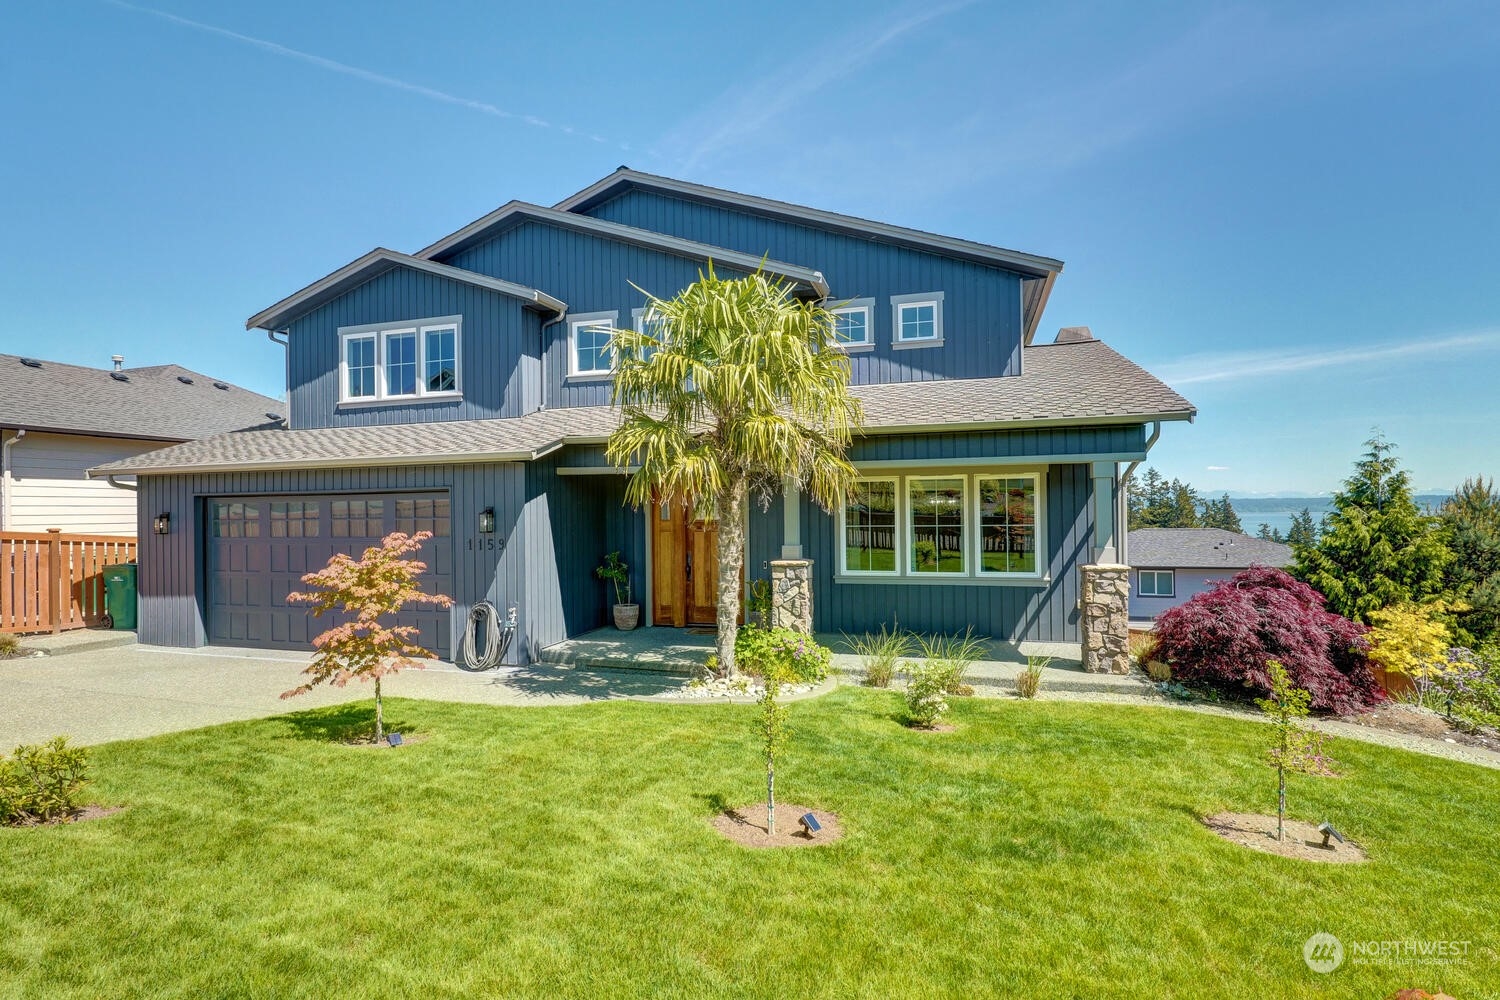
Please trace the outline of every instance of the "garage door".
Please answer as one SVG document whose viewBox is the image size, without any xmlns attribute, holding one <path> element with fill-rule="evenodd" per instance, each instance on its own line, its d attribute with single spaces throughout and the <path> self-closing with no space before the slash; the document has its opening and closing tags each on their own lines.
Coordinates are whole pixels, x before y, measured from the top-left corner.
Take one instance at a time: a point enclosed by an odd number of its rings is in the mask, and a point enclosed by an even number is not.
<svg viewBox="0 0 1500 1000">
<path fill-rule="evenodd" d="M 418 557 L 429 566 L 420 583 L 425 592 L 453 595 L 450 502 L 445 494 L 397 494 L 316 496 L 227 497 L 208 500 L 208 624 L 210 643 L 286 649 L 311 649 L 311 640 L 336 621 L 331 615 L 313 619 L 305 605 L 288 604 L 285 596 L 295 590 L 306 590 L 300 576 L 322 568 L 336 551 L 357 556 L 391 532 L 433 531 L 434 538 L 425 543 Z M 404 613 L 398 622 L 420 627 L 420 644 L 444 657 L 451 656 L 449 611 L 426 607 Z"/>
</svg>

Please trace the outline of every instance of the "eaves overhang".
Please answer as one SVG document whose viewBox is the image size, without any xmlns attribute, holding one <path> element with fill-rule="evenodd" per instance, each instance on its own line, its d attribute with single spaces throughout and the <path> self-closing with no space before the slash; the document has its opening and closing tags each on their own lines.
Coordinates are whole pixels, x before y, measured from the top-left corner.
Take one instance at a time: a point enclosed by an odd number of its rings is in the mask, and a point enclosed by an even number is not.
<svg viewBox="0 0 1500 1000">
<path fill-rule="evenodd" d="M 561 316 L 567 309 L 566 303 L 540 290 L 515 283 L 384 248 L 377 248 L 249 318 L 246 322 L 246 329 L 280 330 L 288 323 L 389 270 L 400 267 L 485 289 L 520 300 L 533 309 Z"/>
</svg>

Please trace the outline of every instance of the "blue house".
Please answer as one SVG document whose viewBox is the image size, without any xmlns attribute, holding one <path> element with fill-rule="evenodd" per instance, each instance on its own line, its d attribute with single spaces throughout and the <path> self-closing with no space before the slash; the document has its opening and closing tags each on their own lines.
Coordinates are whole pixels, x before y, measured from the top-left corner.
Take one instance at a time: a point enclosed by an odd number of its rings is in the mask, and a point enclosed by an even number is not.
<svg viewBox="0 0 1500 1000">
<path fill-rule="evenodd" d="M 305 648 L 319 626 L 284 597 L 336 550 L 356 551 L 391 531 L 430 530 L 428 585 L 455 598 L 453 609 L 414 614 L 425 644 L 449 658 L 471 606 L 480 600 L 519 607 L 515 658 L 606 624 L 609 599 L 593 568 L 614 549 L 631 565 L 647 624 L 683 626 L 713 622 L 713 573 L 702 572 L 716 529 L 670 505 L 634 510 L 623 503 L 628 473 L 605 462 L 602 446 L 619 419 L 611 405 L 610 331 L 637 323 L 647 291 L 668 298 L 693 281 L 710 260 L 722 275 L 764 269 L 837 308 L 837 346 L 848 353 L 867 422 L 850 455 L 864 477 L 845 507 L 829 515 L 793 491 L 749 515 L 747 586 L 780 558 L 811 558 L 816 629 L 857 633 L 893 621 L 922 632 L 966 628 L 1019 643 L 1079 643 L 1080 566 L 1115 562 L 1123 515 L 1119 465 L 1142 460 L 1164 421 L 1192 419 L 1193 405 L 1080 327 L 1062 331 L 1053 344 L 1034 342 L 1060 260 L 621 169 L 551 208 L 514 201 L 412 255 L 378 248 L 249 318 L 285 349 L 290 414 L 285 425 L 223 434 L 98 467 L 91 474 L 139 477 L 141 642 Z M 152 533 L 160 513 L 170 513 L 168 534 Z"/>
</svg>

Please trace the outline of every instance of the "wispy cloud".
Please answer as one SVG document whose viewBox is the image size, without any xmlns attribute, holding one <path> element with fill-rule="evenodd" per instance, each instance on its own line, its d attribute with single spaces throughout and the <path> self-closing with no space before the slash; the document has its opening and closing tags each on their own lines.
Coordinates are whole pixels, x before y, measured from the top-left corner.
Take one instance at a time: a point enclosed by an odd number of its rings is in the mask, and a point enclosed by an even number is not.
<svg viewBox="0 0 1500 1000">
<path fill-rule="evenodd" d="M 1156 373 L 1172 386 L 1216 382 L 1227 382 L 1250 378 L 1291 374 L 1326 369 L 1342 369 L 1401 359 L 1434 360 L 1458 354 L 1483 352 L 1500 348 L 1500 330 L 1445 337 L 1434 340 L 1414 339 L 1326 351 L 1271 350 L 1189 356 L 1179 361 L 1155 366 Z"/>
<path fill-rule="evenodd" d="M 382 74 L 267 40 L 150 7 L 140 6 L 119 0 L 102 0 L 115 7 L 150 16 L 174 24 L 235 41 L 281 57 L 295 60 L 370 83 L 416 95 L 437 102 L 464 108 L 493 117 L 508 120 L 538 128 L 552 130 L 598 143 L 609 143 L 605 137 L 562 124 L 555 123 L 534 115 L 508 110 L 491 103 L 457 95 L 435 88 Z"/>
<path fill-rule="evenodd" d="M 870 27 L 839 38 L 817 37 L 812 52 L 800 52 L 781 68 L 750 85 L 737 84 L 722 97 L 678 127 L 659 144 L 660 149 L 682 149 L 680 167 L 690 170 L 706 159 L 742 145 L 810 100 L 814 94 L 863 67 L 882 51 L 927 24 L 972 5 L 977 0 L 952 0 L 920 9 L 905 7 Z"/>
<path fill-rule="evenodd" d="M 1222 465 L 1210 465 L 1206 467 L 1206 471 L 1214 472 L 1229 471 L 1231 467 Z"/>
</svg>

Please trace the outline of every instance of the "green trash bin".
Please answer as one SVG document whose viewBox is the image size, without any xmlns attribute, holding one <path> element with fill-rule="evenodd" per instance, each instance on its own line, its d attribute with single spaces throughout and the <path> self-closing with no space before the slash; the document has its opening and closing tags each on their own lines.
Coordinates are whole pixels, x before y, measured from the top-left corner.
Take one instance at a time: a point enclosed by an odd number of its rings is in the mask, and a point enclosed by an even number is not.
<svg viewBox="0 0 1500 1000">
<path fill-rule="evenodd" d="M 110 621 L 110 627 L 116 630 L 135 630 L 137 623 L 137 566 L 133 564 L 107 565 L 103 569 L 105 588 L 105 609 Z"/>
</svg>

